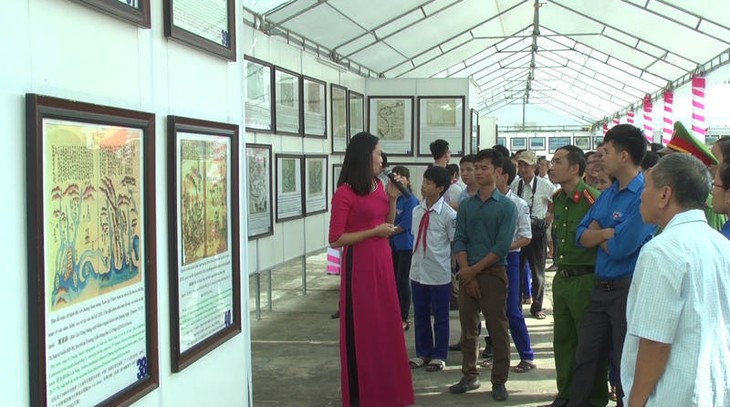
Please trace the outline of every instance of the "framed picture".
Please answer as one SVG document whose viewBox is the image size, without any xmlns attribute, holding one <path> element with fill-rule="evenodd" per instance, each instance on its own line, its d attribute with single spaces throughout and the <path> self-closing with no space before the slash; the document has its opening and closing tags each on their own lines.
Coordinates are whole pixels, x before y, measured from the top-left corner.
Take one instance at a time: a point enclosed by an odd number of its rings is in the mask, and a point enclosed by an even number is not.
<svg viewBox="0 0 730 407">
<path fill-rule="evenodd" d="M 303 78 L 303 103 L 304 137 L 310 137 L 327 138 L 326 90 L 326 82 L 305 76 Z"/>
<path fill-rule="evenodd" d="M 169 204 L 168 213 L 170 273 L 170 331 L 172 371 L 179 372 L 241 331 L 240 303 L 241 299 L 240 285 L 238 175 L 238 126 L 168 115 L 168 190 Z"/>
<path fill-rule="evenodd" d="M 478 112 L 474 109 L 470 109 L 470 125 L 471 131 L 470 150 L 471 154 L 477 154 L 479 147 L 479 119 Z"/>
<path fill-rule="evenodd" d="M 464 156 L 464 96 L 435 96 L 433 97 L 418 97 L 418 116 L 419 130 L 417 139 L 418 143 L 418 156 L 432 156 L 429 147 L 430 143 L 438 139 L 442 139 L 448 142 L 452 156 Z"/>
<path fill-rule="evenodd" d="M 511 137 L 510 140 L 510 149 L 513 153 L 514 152 L 521 150 L 526 150 L 527 148 L 527 137 Z"/>
<path fill-rule="evenodd" d="M 550 137 L 548 142 L 549 144 L 549 153 L 552 154 L 559 148 L 571 144 L 571 137 L 567 136 L 562 136 L 558 137 Z"/>
<path fill-rule="evenodd" d="M 333 196 L 337 188 L 337 183 L 339 179 L 342 167 L 342 164 L 332 164 L 332 192 Z"/>
<path fill-rule="evenodd" d="M 140 27 L 146 28 L 150 28 L 150 0 L 71 0 L 80 4 L 88 6 L 111 16 L 134 24 Z"/>
<path fill-rule="evenodd" d="M 594 136 L 594 140 L 593 147 L 594 149 L 598 148 L 599 144 L 602 144 L 603 142 L 604 137 L 602 136 Z"/>
<path fill-rule="evenodd" d="M 546 150 L 545 141 L 546 143 L 545 137 L 530 137 L 529 140 L 529 150 L 532 151 L 542 151 Z"/>
<path fill-rule="evenodd" d="M 248 198 L 248 207 L 247 218 L 248 240 L 251 240 L 268 236 L 273 234 L 272 185 L 272 149 L 271 145 L 258 144 L 247 144 L 245 149 L 246 151 L 246 162 L 247 186 L 246 195 Z"/>
<path fill-rule="evenodd" d="M 365 113 L 364 96 L 360 93 L 348 90 L 349 114 L 348 136 L 351 137 L 361 132 L 365 131 Z"/>
<path fill-rule="evenodd" d="M 574 136 L 573 139 L 573 144 L 585 152 L 590 151 L 592 147 L 591 138 L 591 136 Z"/>
<path fill-rule="evenodd" d="M 328 208 L 327 174 L 328 164 L 328 159 L 326 155 L 305 155 L 304 160 L 304 169 L 305 212 L 306 216 L 327 212 Z"/>
<path fill-rule="evenodd" d="M 291 154 L 276 154 L 276 222 L 281 222 L 300 218 L 304 216 L 304 191 L 302 183 L 303 177 L 303 156 Z"/>
<path fill-rule="evenodd" d="M 368 131 L 380 138 L 381 148 L 390 156 L 413 156 L 413 96 L 368 96 Z"/>
<path fill-rule="evenodd" d="M 301 119 L 301 95 L 302 91 L 301 86 L 301 76 L 293 72 L 274 66 L 274 77 L 275 88 L 274 90 L 275 110 L 274 127 L 275 133 L 280 134 L 300 136 L 302 134 L 301 129 L 302 124 Z"/>
<path fill-rule="evenodd" d="M 497 137 L 496 140 L 497 144 L 500 145 L 507 147 L 506 138 L 504 137 Z"/>
<path fill-rule="evenodd" d="M 331 150 L 333 154 L 344 153 L 349 139 L 348 134 L 349 106 L 349 102 L 347 98 L 347 88 L 334 84 L 330 84 L 331 102 L 331 121 L 332 141 Z"/>
<path fill-rule="evenodd" d="M 28 279 L 29 340 L 30 404 L 36 406 L 59 405 L 129 405 L 159 386 L 157 318 L 155 200 L 155 114 L 77 102 L 32 94 L 26 94 L 27 131 Z"/>
<path fill-rule="evenodd" d="M 273 131 L 273 120 L 272 113 L 274 109 L 272 96 L 273 68 L 271 64 L 252 58 L 248 56 L 244 56 L 246 69 L 246 79 L 245 124 L 248 131 L 269 133 Z"/>
<path fill-rule="evenodd" d="M 236 19 L 235 6 L 235 0 L 164 0 L 164 24 L 165 36 L 206 52 L 232 61 L 236 61 L 236 46 L 235 23 Z"/>
</svg>

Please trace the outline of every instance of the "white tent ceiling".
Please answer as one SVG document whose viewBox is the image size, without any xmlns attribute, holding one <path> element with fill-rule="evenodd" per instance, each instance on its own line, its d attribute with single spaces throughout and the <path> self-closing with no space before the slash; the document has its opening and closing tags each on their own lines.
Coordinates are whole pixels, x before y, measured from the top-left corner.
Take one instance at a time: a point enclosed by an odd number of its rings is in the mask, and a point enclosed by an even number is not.
<svg viewBox="0 0 730 407">
<path fill-rule="evenodd" d="M 730 55 L 730 15 L 726 0 L 408 0 L 244 0 L 244 22 L 273 35 L 281 35 L 307 49 L 364 75 L 388 78 L 470 77 L 479 88 L 478 111 L 487 114 L 513 102 L 538 104 L 561 111 L 582 122 L 593 123 L 639 104 L 643 97 L 688 82 L 690 74 L 713 69 L 727 62 Z"/>
</svg>

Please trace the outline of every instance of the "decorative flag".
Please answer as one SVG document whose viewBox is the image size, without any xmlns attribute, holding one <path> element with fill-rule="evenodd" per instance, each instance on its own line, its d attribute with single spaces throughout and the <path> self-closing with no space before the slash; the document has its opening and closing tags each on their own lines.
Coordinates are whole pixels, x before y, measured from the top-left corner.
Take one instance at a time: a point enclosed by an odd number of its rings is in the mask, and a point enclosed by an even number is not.
<svg viewBox="0 0 730 407">
<path fill-rule="evenodd" d="M 693 118 L 692 126 L 692 130 L 699 141 L 703 143 L 705 142 L 706 127 L 705 118 L 705 95 L 706 77 L 693 76 L 692 81 L 692 101 L 693 107 L 692 120 Z"/>
<path fill-rule="evenodd" d="M 340 248 L 335 248 L 327 247 L 327 262 L 326 273 L 333 275 L 339 275 L 341 270 L 341 258 L 342 252 Z"/>
<path fill-rule="evenodd" d="M 646 139 L 649 143 L 653 142 L 653 115 L 652 117 L 653 106 L 651 96 L 647 94 L 644 98 L 643 103 L 643 107 L 644 131 Z"/>
<path fill-rule="evenodd" d="M 603 131 L 604 137 L 608 130 L 608 124 L 607 120 L 604 120 L 602 127 L 603 127 Z"/>
<path fill-rule="evenodd" d="M 627 123 L 632 124 L 632 126 L 635 122 L 635 114 L 633 110 L 628 112 L 627 113 Z"/>
<path fill-rule="evenodd" d="M 673 131 L 673 91 L 669 90 L 664 92 L 663 96 L 664 104 L 663 130 L 662 139 L 662 143 L 666 146 L 669 142 L 671 138 Z"/>
<path fill-rule="evenodd" d="M 616 126 L 620 124 L 620 119 L 618 115 L 615 115 L 612 121 L 612 127 Z"/>
</svg>

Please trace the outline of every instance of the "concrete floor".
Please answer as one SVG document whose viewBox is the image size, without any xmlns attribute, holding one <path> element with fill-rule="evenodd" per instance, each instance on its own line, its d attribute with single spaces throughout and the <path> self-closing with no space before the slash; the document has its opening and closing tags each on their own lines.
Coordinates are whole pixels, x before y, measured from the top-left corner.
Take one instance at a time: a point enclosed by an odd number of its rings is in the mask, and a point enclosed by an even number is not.
<svg viewBox="0 0 730 407">
<path fill-rule="evenodd" d="M 326 255 L 322 253 L 307 258 L 307 295 L 302 294 L 302 260 L 295 260 L 272 271 L 272 310 L 268 311 L 268 275 L 261 275 L 261 320 L 256 320 L 252 311 L 253 406 L 341 406 L 340 398 L 338 320 L 329 317 L 337 309 L 339 277 L 325 274 Z M 527 321 L 538 368 L 523 374 L 511 373 L 507 385 L 509 400 L 499 403 L 492 400 L 488 371 L 481 375 L 482 387 L 478 390 L 459 395 L 450 394 L 447 387 L 460 379 L 461 352 L 450 352 L 445 371 L 430 374 L 419 368 L 412 373 L 417 405 L 429 406 L 442 405 L 464 406 L 490 404 L 499 404 L 507 406 L 534 406 L 551 402 L 555 395 L 555 376 L 552 346 L 551 286 L 553 274 L 548 272 L 545 307 L 548 316 L 544 321 L 528 317 Z M 456 343 L 460 331 L 457 311 L 451 311 L 451 343 Z M 409 357 L 415 356 L 413 333 L 412 329 L 405 333 Z M 254 277 L 251 278 L 251 309 L 256 310 Z M 520 362 L 513 347 L 512 366 Z M 525 306 L 525 313 L 529 316 L 529 306 Z"/>
</svg>

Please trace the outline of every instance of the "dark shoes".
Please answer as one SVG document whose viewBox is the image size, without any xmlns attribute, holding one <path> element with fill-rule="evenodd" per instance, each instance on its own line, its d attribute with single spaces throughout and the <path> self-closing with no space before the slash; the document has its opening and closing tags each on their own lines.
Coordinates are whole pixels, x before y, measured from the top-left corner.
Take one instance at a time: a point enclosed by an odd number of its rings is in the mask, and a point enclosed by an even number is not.
<svg viewBox="0 0 730 407">
<path fill-rule="evenodd" d="M 485 338 L 485 344 L 486 344 L 485 348 L 482 352 L 482 358 L 487 359 L 492 358 L 493 356 L 493 344 L 491 339 L 492 338 L 488 336 L 486 337 Z"/>
<path fill-rule="evenodd" d="M 449 387 L 449 391 L 454 394 L 460 394 L 469 391 L 477 389 L 480 387 L 480 383 L 478 377 L 472 377 L 464 376 L 458 383 L 453 385 Z M 505 387 L 502 385 L 503 389 Z"/>
<path fill-rule="evenodd" d="M 508 393 L 506 388 L 504 384 L 493 384 L 492 389 L 492 398 L 496 401 L 504 401 L 508 399 Z"/>
<path fill-rule="evenodd" d="M 448 345 L 448 349 L 451 351 L 461 351 L 461 344 L 459 341 L 458 343 L 450 345 Z"/>
</svg>

